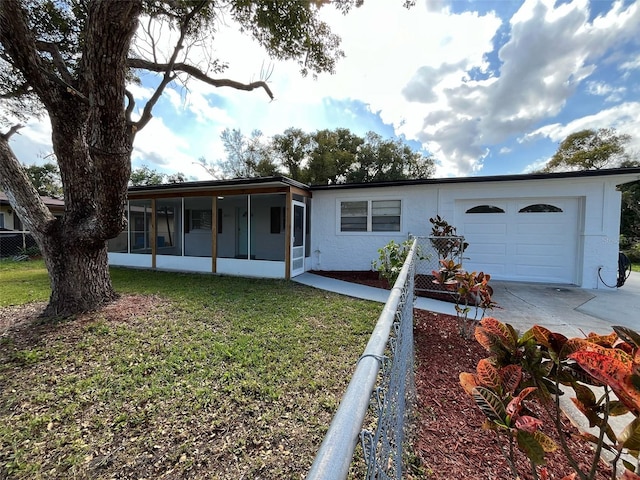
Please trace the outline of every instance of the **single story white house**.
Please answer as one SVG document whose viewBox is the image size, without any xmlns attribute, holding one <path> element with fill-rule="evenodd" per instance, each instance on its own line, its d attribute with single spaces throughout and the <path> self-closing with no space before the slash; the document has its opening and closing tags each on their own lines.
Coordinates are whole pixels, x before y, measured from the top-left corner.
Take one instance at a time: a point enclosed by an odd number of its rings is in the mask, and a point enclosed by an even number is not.
<svg viewBox="0 0 640 480">
<path fill-rule="evenodd" d="M 110 264 L 115 265 L 274 278 L 290 278 L 309 270 L 370 270 L 378 249 L 392 240 L 402 242 L 411 235 L 428 236 L 432 230 L 429 218 L 439 215 L 452 224 L 470 245 L 465 253 L 464 268 L 470 271 L 484 271 L 497 280 L 561 283 L 590 288 L 602 288 L 598 270 L 606 283 L 616 284 L 621 195 L 616 186 L 640 179 L 640 168 L 573 172 L 414 180 L 360 184 L 308 186 L 285 177 L 271 177 L 182 183 L 130 188 L 128 205 L 129 229 L 108 244 Z"/>
</svg>

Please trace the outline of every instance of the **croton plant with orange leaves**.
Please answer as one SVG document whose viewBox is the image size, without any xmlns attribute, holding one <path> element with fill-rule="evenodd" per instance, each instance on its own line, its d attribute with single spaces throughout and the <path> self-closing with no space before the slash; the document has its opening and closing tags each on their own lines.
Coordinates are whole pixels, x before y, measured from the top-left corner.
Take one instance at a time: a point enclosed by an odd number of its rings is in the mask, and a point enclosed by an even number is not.
<svg viewBox="0 0 640 480">
<path fill-rule="evenodd" d="M 460 383 L 486 416 L 485 427 L 500 434 L 507 442 L 506 456 L 515 479 L 519 477 L 514 458 L 516 447 L 529 458 L 535 478 L 547 479 L 549 474 L 541 465 L 545 464 L 544 455 L 561 447 L 574 471 L 562 480 L 577 478 L 584 480 L 596 478 L 599 457 L 604 449 L 612 453 L 612 478 L 616 478 L 619 461 L 625 466 L 621 478 L 628 480 L 640 480 L 638 461 L 640 453 L 640 334 L 626 327 L 613 326 L 613 332 L 607 335 L 590 334 L 584 338 L 570 338 L 537 325 L 520 335 L 511 325 L 503 323 L 492 317 L 487 317 L 481 320 L 475 331 L 475 338 L 491 355 L 487 358 L 480 360 L 474 373 L 464 372 L 460 374 Z M 580 434 L 595 445 L 594 459 L 588 472 L 578 465 L 564 439 L 559 402 L 559 396 L 573 393 L 571 400 L 589 421 L 590 427 L 598 427 L 599 436 L 584 432 Z M 542 422 L 533 416 L 526 406 L 527 402 L 537 402 L 551 414 L 560 440 L 560 446 L 540 430 Z M 609 424 L 609 417 L 631 413 L 633 419 L 623 431 L 616 434 Z"/>
</svg>

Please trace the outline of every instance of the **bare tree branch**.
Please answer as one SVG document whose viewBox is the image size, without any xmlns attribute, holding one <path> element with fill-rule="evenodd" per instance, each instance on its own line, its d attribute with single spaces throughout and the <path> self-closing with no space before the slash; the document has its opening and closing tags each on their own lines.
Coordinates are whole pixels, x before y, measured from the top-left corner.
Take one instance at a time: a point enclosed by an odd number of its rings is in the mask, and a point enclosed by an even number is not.
<svg viewBox="0 0 640 480">
<path fill-rule="evenodd" d="M 44 67 L 36 46 L 36 42 L 32 32 L 27 24 L 26 13 L 19 1 L 0 1 L 0 43 L 4 48 L 4 56 L 9 58 L 8 62 L 21 72 L 28 84 L 37 91 L 40 98 L 46 105 L 52 97 L 53 89 L 48 75 L 44 74 Z"/>
<path fill-rule="evenodd" d="M 54 64 L 65 82 L 70 85 L 73 83 L 73 79 L 63 59 L 58 46 L 52 43 L 43 41 L 36 41 L 36 45 L 39 50 L 44 51 L 50 54 L 52 58 Z"/>
<path fill-rule="evenodd" d="M 145 127 L 152 118 L 152 111 L 155 105 L 163 93 L 167 85 L 176 78 L 174 71 L 174 67 L 178 54 L 183 48 L 184 44 L 184 40 L 187 34 L 188 26 L 193 19 L 206 5 L 206 1 L 200 1 L 187 16 L 186 15 L 180 26 L 180 35 L 173 52 L 166 66 L 162 71 L 164 72 L 163 78 L 156 90 L 144 107 L 140 120 L 133 125 L 138 131 Z M 155 52 L 155 44 L 154 46 L 154 54 Z"/>
<path fill-rule="evenodd" d="M 0 134 L 0 136 L 3 140 L 8 141 L 10 137 L 14 134 L 20 129 L 24 127 L 24 125 L 18 124 L 17 125 L 13 125 L 6 133 L 2 134 Z"/>
<path fill-rule="evenodd" d="M 256 81 L 248 83 L 243 83 L 229 79 L 215 79 L 210 77 L 197 68 L 191 65 L 183 63 L 175 63 L 173 66 L 173 71 L 183 72 L 203 82 L 216 87 L 228 87 L 245 91 L 250 91 L 261 88 L 267 93 L 272 101 L 274 96 L 268 84 L 264 81 Z M 133 68 L 137 68 L 155 72 L 165 72 L 169 64 L 157 64 L 143 59 L 133 58 L 128 58 L 128 65 Z"/>
</svg>

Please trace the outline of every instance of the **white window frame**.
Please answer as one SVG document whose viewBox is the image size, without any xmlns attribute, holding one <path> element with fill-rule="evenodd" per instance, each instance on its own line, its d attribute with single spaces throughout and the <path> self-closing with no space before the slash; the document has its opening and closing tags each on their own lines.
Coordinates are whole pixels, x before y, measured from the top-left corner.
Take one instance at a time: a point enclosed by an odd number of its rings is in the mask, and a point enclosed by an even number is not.
<svg viewBox="0 0 640 480">
<path fill-rule="evenodd" d="M 361 235 L 365 234 L 370 235 L 380 235 L 401 234 L 403 231 L 403 208 L 404 202 L 402 198 L 396 197 L 373 197 L 363 198 L 359 197 L 357 198 L 340 198 L 336 199 L 336 210 L 337 214 L 336 231 L 337 235 Z M 373 213 L 373 202 L 381 202 L 384 201 L 395 201 L 400 202 L 399 225 L 399 230 L 373 231 L 372 211 Z M 342 231 L 342 204 L 346 202 L 367 202 L 367 215 L 366 230 L 356 231 Z"/>
</svg>

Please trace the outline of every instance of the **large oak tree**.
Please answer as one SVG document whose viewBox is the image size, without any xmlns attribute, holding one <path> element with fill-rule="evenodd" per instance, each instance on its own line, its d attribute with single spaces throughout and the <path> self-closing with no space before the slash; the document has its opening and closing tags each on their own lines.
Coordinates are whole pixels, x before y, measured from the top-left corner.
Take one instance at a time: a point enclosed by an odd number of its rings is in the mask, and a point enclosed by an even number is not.
<svg viewBox="0 0 640 480">
<path fill-rule="evenodd" d="M 561 142 L 557 151 L 545 166 L 543 172 L 594 170 L 623 166 L 629 160 L 624 146 L 629 143 L 632 138 L 627 134 L 620 134 L 613 128 L 601 128 L 596 130 L 592 129 L 585 129 L 571 134 Z"/>
<path fill-rule="evenodd" d="M 66 315 L 92 309 L 117 297 L 109 275 L 106 242 L 120 233 L 125 226 L 125 204 L 131 168 L 131 153 L 135 136 L 151 120 L 153 108 L 169 83 L 190 77 L 216 87 L 228 87 L 247 91 L 261 89 L 272 99 L 273 95 L 265 80 L 243 83 L 219 76 L 224 72 L 225 63 L 212 59 L 205 65 L 192 62 L 187 55 L 195 44 L 213 44 L 219 23 L 231 21 L 266 48 L 272 58 L 298 60 L 302 73 L 332 72 L 340 55 L 339 40 L 319 18 L 318 10 L 325 1 L 229 0 L 222 1 L 144 0 L 0 0 L 0 120 L 13 121 L 44 110 L 51 122 L 53 148 L 61 173 L 66 211 L 61 219 L 54 218 L 39 197 L 12 150 L 9 141 L 20 126 L 5 123 L 4 133 L 0 133 L 0 187 L 41 248 L 49 274 L 52 292 L 45 315 Z M 146 104 L 138 106 L 141 113 L 134 119 L 134 96 L 126 89 L 140 71 L 156 72 L 158 80 L 155 91 Z M 152 32 L 163 32 L 172 31 L 175 42 L 165 58 L 155 49 L 161 41 Z M 345 11 L 360 0 L 340 0 L 334 4 Z"/>
<path fill-rule="evenodd" d="M 561 142 L 557 151 L 545 166 L 542 172 L 553 172 L 591 170 L 597 170 L 605 168 L 627 168 L 640 166 L 640 161 L 637 157 L 637 152 L 629 152 L 627 147 L 633 138 L 628 134 L 622 134 L 611 128 L 601 128 L 597 129 L 585 129 L 571 134 Z M 622 193 L 621 232 L 632 243 L 637 243 L 640 235 L 640 182 L 633 182 L 619 186 Z"/>
</svg>

